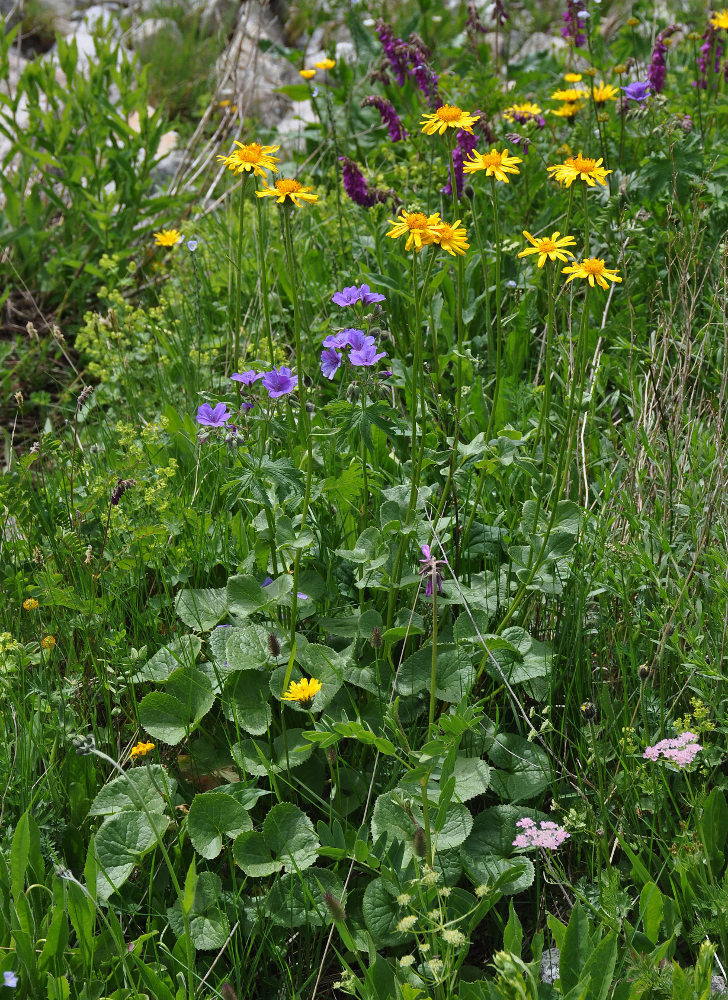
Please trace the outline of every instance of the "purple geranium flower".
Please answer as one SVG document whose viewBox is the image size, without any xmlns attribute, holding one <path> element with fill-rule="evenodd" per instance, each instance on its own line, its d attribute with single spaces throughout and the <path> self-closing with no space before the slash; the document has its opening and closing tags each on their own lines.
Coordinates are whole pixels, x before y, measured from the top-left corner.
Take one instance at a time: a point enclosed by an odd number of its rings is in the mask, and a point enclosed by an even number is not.
<svg viewBox="0 0 728 1000">
<path fill-rule="evenodd" d="M 341 332 L 347 335 L 347 345 L 357 352 L 365 347 L 370 346 L 375 344 L 375 338 L 370 335 L 365 335 L 363 330 L 352 328 Z"/>
<path fill-rule="evenodd" d="M 338 353 L 334 348 L 324 349 L 321 353 L 321 370 L 323 375 L 330 380 L 333 380 L 335 374 L 342 363 L 342 355 Z"/>
<path fill-rule="evenodd" d="M 13 988 L 18 985 L 18 978 L 15 972 L 11 971 L 5 971 L 3 974 L 3 986 Z"/>
<path fill-rule="evenodd" d="M 383 301 L 385 301 L 385 296 L 379 293 L 372 292 L 368 284 L 365 283 L 360 286 L 359 293 L 361 302 L 366 305 L 373 304 Z"/>
<path fill-rule="evenodd" d="M 377 353 L 377 347 L 372 343 L 370 344 L 364 344 L 361 348 L 351 350 L 349 354 L 349 360 L 353 365 L 360 366 L 372 366 L 378 361 L 386 356 L 385 352 Z"/>
<path fill-rule="evenodd" d="M 349 346 L 349 330 L 343 330 L 336 334 L 327 336 L 323 342 L 323 348 L 331 348 L 340 350 L 348 346 Z"/>
<path fill-rule="evenodd" d="M 343 307 L 357 304 L 361 299 L 360 289 L 356 286 L 345 286 L 341 292 L 336 292 L 332 297 L 332 301 L 336 304 Z"/>
<path fill-rule="evenodd" d="M 249 370 L 242 373 L 237 373 L 230 375 L 231 379 L 242 383 L 248 386 L 263 378 L 263 373 L 258 373 L 253 370 Z"/>
<path fill-rule="evenodd" d="M 649 82 L 644 81 L 636 81 L 621 88 L 627 99 L 637 102 L 641 102 L 647 99 L 651 93 L 651 86 Z"/>
<path fill-rule="evenodd" d="M 270 398 L 277 398 L 290 393 L 294 390 L 298 383 L 298 376 L 293 374 L 289 368 L 284 366 L 278 369 L 274 366 L 272 370 L 264 374 L 261 382 L 268 392 Z"/>
<path fill-rule="evenodd" d="M 203 404 L 198 408 L 197 415 L 197 422 L 202 425 L 214 427 L 220 427 L 226 425 L 231 416 L 227 410 L 226 403 L 220 402 L 213 407 L 209 404 Z"/>
</svg>

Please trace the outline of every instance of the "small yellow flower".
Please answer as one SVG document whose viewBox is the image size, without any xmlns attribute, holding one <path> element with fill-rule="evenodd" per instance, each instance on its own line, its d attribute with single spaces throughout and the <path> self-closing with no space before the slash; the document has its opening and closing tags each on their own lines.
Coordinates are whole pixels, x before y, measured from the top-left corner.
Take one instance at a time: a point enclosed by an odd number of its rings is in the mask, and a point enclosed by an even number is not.
<svg viewBox="0 0 728 1000">
<path fill-rule="evenodd" d="M 218 106 L 221 108 L 225 108 L 230 106 L 232 102 L 228 99 L 224 100 L 220 101 Z"/>
<path fill-rule="evenodd" d="M 442 224 L 438 213 L 428 216 L 418 212 L 411 213 L 401 210 L 400 215 L 396 220 L 387 220 L 393 228 L 385 235 L 394 239 L 406 234 L 407 238 L 404 250 L 410 250 L 413 246 L 416 252 L 420 251 L 422 247 L 430 245 L 437 241 L 437 228 Z"/>
<path fill-rule="evenodd" d="M 595 67 L 590 67 L 584 70 L 584 74 L 592 78 L 596 76 L 598 71 Z"/>
<path fill-rule="evenodd" d="M 570 187 L 574 180 L 580 179 L 584 181 L 590 186 L 594 186 L 597 181 L 601 186 L 606 186 L 606 175 L 613 172 L 602 167 L 602 157 L 597 160 L 584 157 L 580 153 L 575 157 L 568 157 L 565 163 L 547 167 L 547 171 L 559 183 L 565 183 L 566 187 Z"/>
<path fill-rule="evenodd" d="M 299 71 L 299 75 L 306 80 L 310 80 L 315 77 L 316 73 L 316 69 L 304 69 Z"/>
<path fill-rule="evenodd" d="M 555 231 L 550 238 L 536 238 L 526 231 L 522 231 L 524 235 L 532 245 L 517 254 L 519 258 L 525 257 L 531 254 L 538 254 L 537 268 L 543 268 L 547 258 L 552 262 L 558 260 L 565 262 L 574 255 L 563 248 L 577 244 L 573 236 L 560 236 L 559 231 Z"/>
<path fill-rule="evenodd" d="M 35 610 L 39 607 L 39 603 L 36 599 L 32 598 L 27 598 L 23 603 L 23 608 L 27 611 L 31 611 Z"/>
<path fill-rule="evenodd" d="M 719 12 L 712 15 L 710 19 L 710 22 L 713 27 L 717 29 L 728 29 L 728 9 L 724 8 Z"/>
<path fill-rule="evenodd" d="M 629 17 L 625 23 L 628 27 L 637 27 L 640 23 L 638 18 L 634 17 Z"/>
<path fill-rule="evenodd" d="M 322 60 L 314 63 L 315 67 L 320 70 L 327 71 L 334 68 L 336 64 L 335 59 L 326 58 Z"/>
<path fill-rule="evenodd" d="M 585 105 L 581 102 L 575 103 L 566 103 L 561 105 L 557 108 L 550 111 L 552 115 L 568 119 L 573 119 L 576 115 Z"/>
<path fill-rule="evenodd" d="M 609 100 L 615 100 L 619 94 L 618 89 L 612 85 L 601 82 L 594 87 L 592 92 L 594 101 L 597 106 L 603 105 Z"/>
<path fill-rule="evenodd" d="M 577 73 L 569 72 L 564 75 L 564 80 L 568 83 L 574 84 L 582 81 L 582 75 Z"/>
<path fill-rule="evenodd" d="M 164 229 L 159 232 L 153 234 L 155 238 L 155 245 L 158 246 L 172 247 L 182 242 L 183 238 L 182 233 L 175 229 L 166 230 Z"/>
<path fill-rule="evenodd" d="M 297 180 L 290 178 L 282 178 L 275 181 L 275 187 L 271 188 L 263 181 L 263 189 L 255 192 L 257 197 L 275 197 L 277 204 L 283 204 L 287 199 L 297 207 L 301 207 L 300 202 L 315 203 L 318 199 L 318 195 L 310 194 L 312 187 L 305 187 Z"/>
<path fill-rule="evenodd" d="M 436 228 L 437 235 L 434 242 L 438 244 L 452 256 L 460 255 L 464 255 L 469 248 L 466 231 L 464 227 L 460 227 L 461 220 L 458 220 L 451 225 L 444 222 L 440 223 Z"/>
<path fill-rule="evenodd" d="M 456 106 L 444 105 L 436 110 L 434 114 L 425 114 L 420 123 L 423 127 L 422 132 L 431 135 L 437 132 L 442 136 L 449 127 L 473 133 L 472 125 L 480 119 L 478 115 L 473 116 Z"/>
<path fill-rule="evenodd" d="M 155 746 L 155 744 L 151 742 L 139 742 L 131 749 L 130 754 L 131 758 L 142 757 L 146 756 Z"/>
<path fill-rule="evenodd" d="M 491 176 L 500 181 L 508 183 L 507 173 L 517 174 L 521 172 L 515 164 L 522 162 L 521 158 L 510 156 L 507 149 L 500 153 L 494 148 L 488 153 L 482 154 L 476 151 L 471 154 L 472 159 L 464 161 L 463 172 L 469 174 L 482 170 L 486 170 L 486 176 Z"/>
<path fill-rule="evenodd" d="M 315 695 L 322 687 L 321 682 L 315 678 L 307 679 L 305 678 L 299 682 L 290 682 L 288 691 L 284 695 L 282 699 L 297 702 L 304 708 L 309 708 Z"/>
<path fill-rule="evenodd" d="M 226 167 L 236 174 L 253 171 L 254 176 L 266 177 L 265 171 L 270 170 L 277 173 L 279 158 L 272 155 L 281 147 L 264 145 L 254 142 L 246 145 L 234 139 L 234 144 L 239 147 L 228 156 L 217 155 L 217 159 L 224 163 Z"/>
<path fill-rule="evenodd" d="M 588 92 L 582 88 L 568 88 L 570 89 L 557 90 L 550 97 L 549 99 L 568 103 L 574 103 L 588 97 Z"/>
<path fill-rule="evenodd" d="M 56 644 L 56 638 L 52 635 L 47 635 L 42 639 L 41 643 L 41 647 L 46 650 L 52 650 Z"/>
<path fill-rule="evenodd" d="M 525 102 L 513 105 L 503 110 L 502 114 L 505 121 L 524 123 L 542 114 L 542 109 L 536 104 L 532 102 Z"/>
<path fill-rule="evenodd" d="M 622 75 L 627 72 L 627 68 L 626 64 L 617 64 L 614 68 L 614 73 L 617 75 Z"/>
<path fill-rule="evenodd" d="M 567 283 L 578 277 L 588 280 L 590 286 L 594 287 L 595 282 L 605 290 L 609 288 L 607 280 L 618 283 L 622 281 L 616 269 L 609 269 L 605 267 L 604 259 L 589 258 L 561 269 L 563 274 L 568 274 Z"/>
</svg>

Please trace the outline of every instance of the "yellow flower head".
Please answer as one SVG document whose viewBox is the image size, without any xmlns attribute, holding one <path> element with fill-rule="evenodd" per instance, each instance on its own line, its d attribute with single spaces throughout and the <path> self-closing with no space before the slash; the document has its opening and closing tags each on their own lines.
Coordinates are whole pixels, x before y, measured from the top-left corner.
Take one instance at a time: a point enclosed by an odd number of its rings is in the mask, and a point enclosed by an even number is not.
<svg viewBox="0 0 728 1000">
<path fill-rule="evenodd" d="M 629 17 L 625 23 L 628 27 L 637 27 L 640 23 L 638 18 L 634 17 Z"/>
<path fill-rule="evenodd" d="M 622 281 L 616 269 L 606 269 L 604 259 L 588 258 L 578 263 L 573 264 L 562 269 L 562 273 L 568 274 L 567 283 L 578 277 L 588 280 L 590 286 L 594 287 L 595 282 L 606 291 L 609 287 L 607 280 L 618 283 Z"/>
<path fill-rule="evenodd" d="M 41 643 L 41 647 L 46 650 L 52 650 L 56 644 L 56 638 L 52 635 L 47 635 L 42 639 Z"/>
<path fill-rule="evenodd" d="M 710 22 L 713 27 L 717 29 L 728 29 L 728 9 L 724 8 L 719 12 L 712 15 L 710 19 Z"/>
<path fill-rule="evenodd" d="M 582 75 L 577 73 L 569 72 L 564 75 L 564 80 L 568 83 L 574 84 L 582 81 Z"/>
<path fill-rule="evenodd" d="M 315 67 L 320 70 L 327 71 L 334 68 L 336 63 L 335 59 L 326 58 L 313 64 L 315 65 Z"/>
<path fill-rule="evenodd" d="M 588 97 L 588 92 L 582 88 L 568 88 L 570 89 L 558 90 L 552 94 L 550 99 L 553 100 L 569 103 L 574 103 Z"/>
<path fill-rule="evenodd" d="M 438 132 L 441 136 L 449 127 L 473 133 L 472 125 L 478 121 L 480 116 L 476 115 L 471 115 L 456 106 L 444 105 L 436 110 L 435 114 L 428 114 L 424 115 L 421 122 L 423 132 L 430 135 Z"/>
<path fill-rule="evenodd" d="M 555 109 L 551 110 L 552 115 L 572 120 L 585 105 L 581 102 L 575 103 L 566 103 L 561 105 Z"/>
<path fill-rule="evenodd" d="M 535 238 L 528 231 L 523 231 L 523 234 L 532 245 L 517 254 L 519 258 L 525 257 L 531 254 L 538 254 L 537 268 L 543 268 L 547 258 L 553 262 L 557 260 L 565 262 L 574 255 L 564 248 L 577 244 L 573 236 L 561 236 L 559 231 L 553 232 L 550 238 Z"/>
<path fill-rule="evenodd" d="M 277 146 L 268 146 L 257 143 L 244 144 L 234 140 L 235 145 L 239 147 L 228 156 L 217 155 L 217 159 L 224 163 L 226 167 L 236 174 L 253 171 L 254 176 L 265 177 L 266 169 L 277 173 L 279 158 L 272 155 L 281 147 Z"/>
<path fill-rule="evenodd" d="M 463 167 L 464 173 L 473 173 L 484 169 L 487 176 L 491 176 L 500 181 L 508 183 L 507 173 L 517 174 L 521 172 L 515 164 L 522 162 L 521 158 L 510 156 L 507 149 L 500 153 L 494 148 L 488 153 L 482 154 L 474 150 L 471 155 L 471 159 L 464 162 Z"/>
<path fill-rule="evenodd" d="M 621 63 L 614 66 L 614 73 L 617 75 L 622 75 L 627 72 L 627 68 L 626 64 Z"/>
<path fill-rule="evenodd" d="M 513 105 L 503 110 L 502 114 L 504 119 L 511 122 L 525 123 L 542 114 L 542 109 L 536 104 L 532 102 L 526 102 Z"/>
<path fill-rule="evenodd" d="M 299 71 L 299 75 L 304 79 L 309 80 L 316 76 L 316 69 L 304 69 Z"/>
<path fill-rule="evenodd" d="M 568 157 L 565 163 L 547 167 L 548 172 L 559 183 L 565 183 L 566 187 L 570 187 L 574 180 L 580 179 L 584 181 L 590 186 L 594 186 L 597 181 L 601 186 L 606 186 L 606 175 L 613 172 L 602 167 L 602 157 L 597 160 L 585 157 L 580 153 L 575 157 Z"/>
<path fill-rule="evenodd" d="M 467 239 L 467 234 L 465 228 L 460 225 L 461 220 L 458 220 L 451 225 L 444 222 L 440 223 L 436 228 L 437 235 L 434 242 L 438 244 L 452 256 L 460 255 L 464 255 L 469 246 Z"/>
<path fill-rule="evenodd" d="M 282 178 L 275 181 L 275 187 L 271 188 L 263 181 L 263 189 L 255 192 L 257 197 L 276 197 L 276 203 L 282 204 L 288 200 L 298 207 L 301 207 L 300 202 L 315 203 L 318 199 L 318 195 L 310 194 L 312 187 L 305 187 L 297 180 L 290 178 Z"/>
<path fill-rule="evenodd" d="M 322 687 L 321 682 L 315 678 L 307 679 L 305 678 L 299 682 L 295 682 L 291 681 L 288 690 L 283 697 L 286 700 L 297 702 L 304 708 L 309 708 L 315 695 Z"/>
<path fill-rule="evenodd" d="M 35 610 L 39 607 L 39 603 L 36 599 L 32 598 L 27 598 L 23 603 L 23 608 L 27 611 L 31 611 Z"/>
<path fill-rule="evenodd" d="M 584 74 L 592 78 L 596 76 L 598 71 L 595 67 L 589 67 L 584 70 Z"/>
<path fill-rule="evenodd" d="M 609 100 L 616 100 L 619 93 L 618 89 L 612 85 L 601 82 L 599 84 L 593 87 L 593 97 L 594 101 L 597 106 L 605 104 Z"/>
<path fill-rule="evenodd" d="M 427 216 L 419 212 L 409 213 L 401 209 L 400 216 L 395 220 L 388 220 L 392 228 L 386 235 L 393 239 L 406 235 L 407 239 L 404 250 L 410 250 L 413 246 L 416 252 L 421 250 L 423 246 L 429 246 L 438 240 L 438 227 L 442 225 L 439 213 Z"/>
<path fill-rule="evenodd" d="M 151 742 L 139 742 L 131 749 L 130 754 L 131 758 L 142 757 L 147 755 L 154 748 L 155 744 Z"/>
<path fill-rule="evenodd" d="M 158 246 L 172 247 L 182 242 L 183 238 L 182 233 L 175 229 L 167 230 L 164 229 L 159 232 L 153 234 L 155 238 L 155 245 Z"/>
</svg>

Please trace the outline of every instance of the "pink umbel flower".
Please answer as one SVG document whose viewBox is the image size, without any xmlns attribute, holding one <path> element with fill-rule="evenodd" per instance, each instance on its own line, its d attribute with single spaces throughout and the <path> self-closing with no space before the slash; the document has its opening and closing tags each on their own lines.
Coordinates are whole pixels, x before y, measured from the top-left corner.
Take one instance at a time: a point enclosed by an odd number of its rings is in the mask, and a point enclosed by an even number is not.
<svg viewBox="0 0 728 1000">
<path fill-rule="evenodd" d="M 699 736 L 690 732 L 686 732 L 677 737 L 664 739 L 653 746 L 647 747 L 643 754 L 643 758 L 656 761 L 661 757 L 675 764 L 679 767 L 683 767 L 693 762 L 695 757 L 702 747 L 697 741 Z"/>
<path fill-rule="evenodd" d="M 540 847 L 552 850 L 558 848 L 570 835 L 564 828 L 551 821 L 541 821 L 539 828 L 533 819 L 525 817 L 517 821 L 516 826 L 521 828 L 523 832 L 517 835 L 512 846 L 525 849 L 536 847 Z"/>
</svg>

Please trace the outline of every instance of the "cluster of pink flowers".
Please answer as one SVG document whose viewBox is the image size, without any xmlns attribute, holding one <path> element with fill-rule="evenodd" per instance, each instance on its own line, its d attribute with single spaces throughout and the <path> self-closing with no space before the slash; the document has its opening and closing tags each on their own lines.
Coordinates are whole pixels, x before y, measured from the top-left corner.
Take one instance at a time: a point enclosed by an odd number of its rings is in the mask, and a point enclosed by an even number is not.
<svg viewBox="0 0 728 1000">
<path fill-rule="evenodd" d="M 697 741 L 699 736 L 690 732 L 686 732 L 675 738 L 665 739 L 654 745 L 647 747 L 643 754 L 644 758 L 656 761 L 661 757 L 672 762 L 681 767 L 691 763 L 702 747 Z"/>
<path fill-rule="evenodd" d="M 516 826 L 520 827 L 524 832 L 517 835 L 512 845 L 519 848 L 543 847 L 549 849 L 557 849 L 570 835 L 566 830 L 554 822 L 550 821 L 541 821 L 539 830 L 534 820 L 527 818 L 523 818 L 517 821 Z"/>
</svg>

